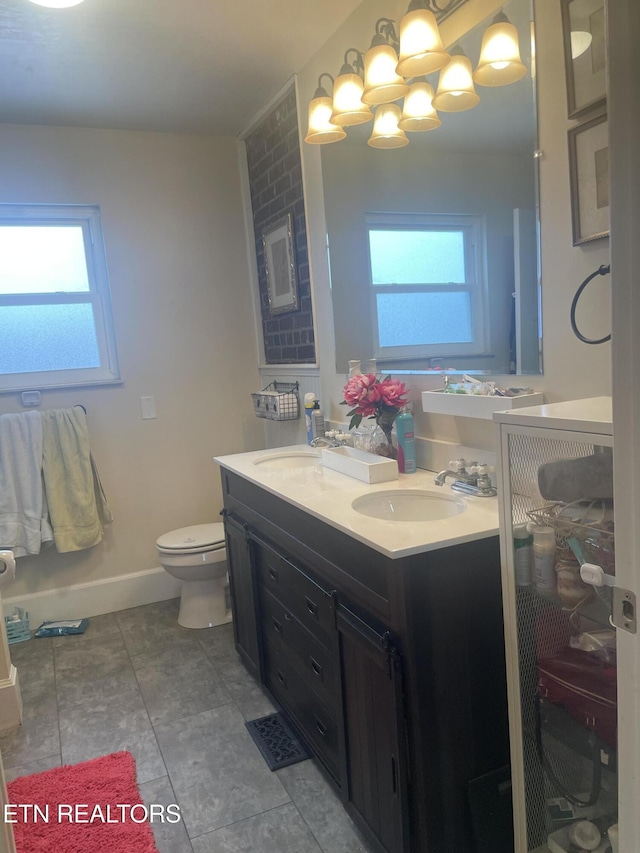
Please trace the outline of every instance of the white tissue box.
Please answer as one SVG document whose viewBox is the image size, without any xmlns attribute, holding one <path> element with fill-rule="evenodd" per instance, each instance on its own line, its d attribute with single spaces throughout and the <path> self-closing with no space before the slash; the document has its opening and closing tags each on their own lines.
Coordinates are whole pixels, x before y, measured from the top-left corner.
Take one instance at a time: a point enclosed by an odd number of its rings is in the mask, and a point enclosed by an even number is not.
<svg viewBox="0 0 640 853">
<path fill-rule="evenodd" d="M 322 464 L 326 467 L 369 484 L 374 484 L 398 479 L 398 466 L 395 460 L 382 457 L 346 446 L 332 448 L 323 448 L 322 453 Z"/>
</svg>

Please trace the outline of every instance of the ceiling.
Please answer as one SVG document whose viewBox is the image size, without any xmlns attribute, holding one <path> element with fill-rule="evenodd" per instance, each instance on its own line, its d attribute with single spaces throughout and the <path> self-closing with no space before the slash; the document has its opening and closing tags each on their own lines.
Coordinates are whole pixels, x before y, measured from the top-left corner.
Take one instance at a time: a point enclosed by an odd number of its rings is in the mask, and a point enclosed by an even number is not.
<svg viewBox="0 0 640 853">
<path fill-rule="evenodd" d="M 0 122 L 46 124 L 155 131 L 236 135 L 324 42 L 361 0 L 175 0 L 87 0 L 77 7 L 56 10 L 37 6 L 26 0 L 0 0 Z"/>
</svg>

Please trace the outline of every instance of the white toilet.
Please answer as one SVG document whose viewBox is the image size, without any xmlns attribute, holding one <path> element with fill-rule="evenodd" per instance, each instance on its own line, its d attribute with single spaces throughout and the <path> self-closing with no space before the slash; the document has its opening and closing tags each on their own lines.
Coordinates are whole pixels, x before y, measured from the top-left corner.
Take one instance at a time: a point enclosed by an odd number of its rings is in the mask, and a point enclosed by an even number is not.
<svg viewBox="0 0 640 853">
<path fill-rule="evenodd" d="M 223 523 L 211 523 L 182 528 L 166 533 L 157 539 L 156 544 L 161 565 L 169 574 L 183 581 L 178 622 L 183 627 L 197 629 L 227 624 L 232 619 L 230 605 L 224 527 Z"/>
</svg>

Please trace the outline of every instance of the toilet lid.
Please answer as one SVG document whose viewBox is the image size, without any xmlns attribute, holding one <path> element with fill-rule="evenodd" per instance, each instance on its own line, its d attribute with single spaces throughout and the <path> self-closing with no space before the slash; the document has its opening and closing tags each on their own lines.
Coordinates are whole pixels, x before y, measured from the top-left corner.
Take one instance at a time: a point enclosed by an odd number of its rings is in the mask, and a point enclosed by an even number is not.
<svg viewBox="0 0 640 853">
<path fill-rule="evenodd" d="M 213 548 L 224 545 L 225 540 L 223 523 L 210 523 L 181 528 L 169 532 L 159 537 L 156 541 L 156 546 L 160 549 L 166 551 L 194 551 Z"/>
</svg>

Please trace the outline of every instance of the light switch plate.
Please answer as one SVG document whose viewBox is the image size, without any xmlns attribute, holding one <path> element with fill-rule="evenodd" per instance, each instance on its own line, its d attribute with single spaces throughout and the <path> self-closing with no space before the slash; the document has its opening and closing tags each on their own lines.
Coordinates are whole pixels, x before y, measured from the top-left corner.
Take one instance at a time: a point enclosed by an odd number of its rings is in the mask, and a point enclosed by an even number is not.
<svg viewBox="0 0 640 853">
<path fill-rule="evenodd" d="M 156 411 L 155 396 L 143 396 L 140 398 L 141 408 L 141 413 L 142 419 L 155 419 L 157 416 Z"/>
<path fill-rule="evenodd" d="M 38 391 L 26 391 L 21 393 L 22 404 L 24 407 L 28 407 L 39 406 L 41 403 L 41 393 Z"/>
</svg>

